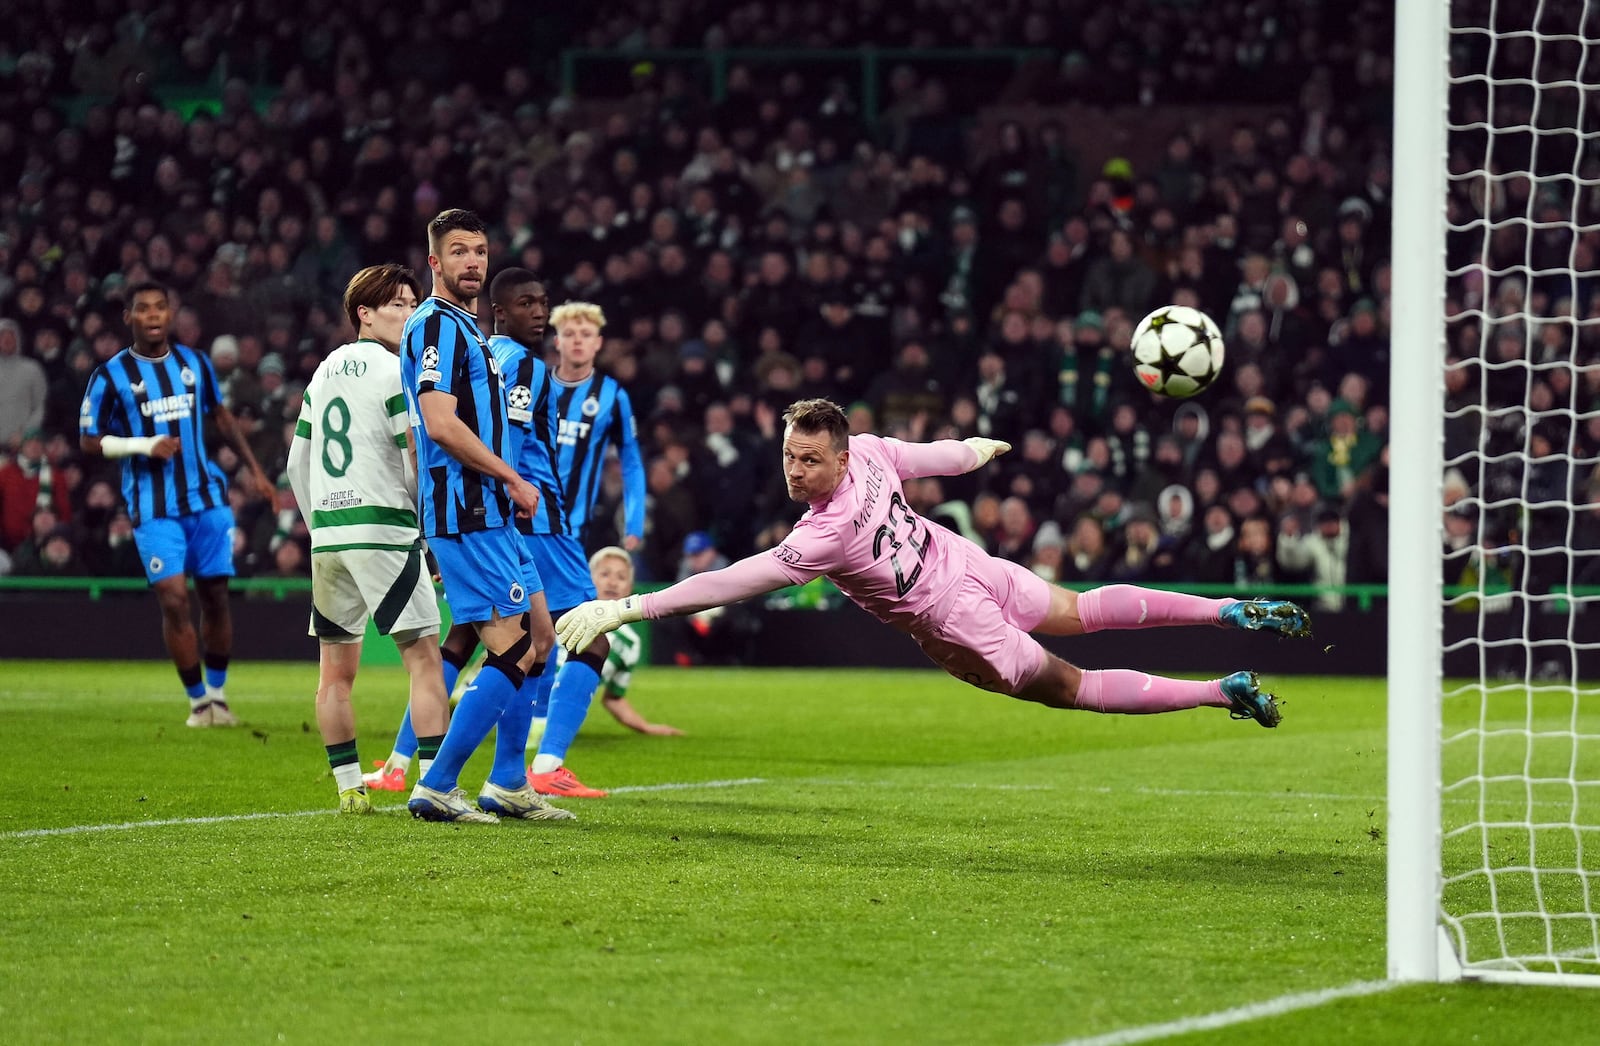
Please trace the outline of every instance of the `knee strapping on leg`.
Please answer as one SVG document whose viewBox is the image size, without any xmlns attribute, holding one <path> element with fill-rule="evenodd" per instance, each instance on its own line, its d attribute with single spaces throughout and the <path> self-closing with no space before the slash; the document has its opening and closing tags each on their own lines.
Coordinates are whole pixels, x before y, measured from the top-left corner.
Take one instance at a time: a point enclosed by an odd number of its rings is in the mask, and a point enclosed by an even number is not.
<svg viewBox="0 0 1600 1046">
<path fill-rule="evenodd" d="M 525 679 L 525 673 L 519 663 L 531 647 L 531 638 L 525 629 L 517 640 L 502 653 L 490 653 L 485 660 L 485 667 L 493 667 L 499 670 L 512 684 L 514 688 L 521 688 Z"/>
<path fill-rule="evenodd" d="M 587 666 L 598 675 L 602 671 L 605 657 L 587 651 L 572 656 L 571 660 Z"/>
</svg>

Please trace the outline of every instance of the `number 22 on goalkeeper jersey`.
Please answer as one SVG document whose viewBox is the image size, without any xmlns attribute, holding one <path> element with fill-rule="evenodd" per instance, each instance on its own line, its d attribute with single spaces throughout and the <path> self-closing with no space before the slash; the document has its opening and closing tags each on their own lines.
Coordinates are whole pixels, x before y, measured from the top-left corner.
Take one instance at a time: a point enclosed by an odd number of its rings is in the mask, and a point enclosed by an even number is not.
<svg viewBox="0 0 1600 1046">
<path fill-rule="evenodd" d="M 596 371 L 587 378 L 570 384 L 550 374 L 549 409 L 534 420 L 536 431 L 544 424 L 543 436 L 554 444 L 555 472 L 563 494 L 564 519 L 555 519 L 542 507 L 534 516 L 533 533 L 564 533 L 581 539 L 598 495 L 609 447 L 617 447 L 623 476 L 626 536 L 643 537 L 644 527 L 645 475 L 630 399 L 615 379 Z"/>
<path fill-rule="evenodd" d="M 313 553 L 351 549 L 413 549 L 420 534 L 415 508 L 416 482 L 408 448 L 409 417 L 402 389 L 399 359 L 379 342 L 363 340 L 339 347 L 319 366 L 306 390 L 291 452 L 289 473 L 297 501 L 311 529 Z"/>
</svg>

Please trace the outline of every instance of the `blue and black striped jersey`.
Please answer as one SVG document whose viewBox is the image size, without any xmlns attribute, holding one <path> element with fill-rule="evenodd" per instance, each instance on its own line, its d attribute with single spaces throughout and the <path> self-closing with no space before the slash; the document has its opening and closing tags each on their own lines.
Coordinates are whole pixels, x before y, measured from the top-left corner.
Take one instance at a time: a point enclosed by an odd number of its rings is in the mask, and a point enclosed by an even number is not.
<svg viewBox="0 0 1600 1046">
<path fill-rule="evenodd" d="M 636 433 L 636 425 L 628 395 L 615 379 L 596 371 L 588 378 L 570 385 L 551 374 L 548 419 L 555 436 L 554 468 L 563 494 L 564 520 L 559 528 L 552 524 L 546 532 L 564 533 L 581 539 L 598 494 L 609 447 L 618 450 L 624 485 L 625 534 L 642 538 L 644 529 L 645 473 Z"/>
<path fill-rule="evenodd" d="M 151 519 L 176 517 L 228 505 L 225 475 L 206 453 L 203 427 L 204 415 L 220 404 L 217 378 L 208 358 L 186 346 L 173 344 L 165 355 L 151 360 L 126 348 L 98 367 L 90 377 L 80 411 L 80 432 L 82 436 L 177 437 L 181 449 L 168 460 L 136 455 L 121 460 L 123 495 L 135 526 Z"/>
<path fill-rule="evenodd" d="M 441 536 L 495 529 L 512 523 L 515 508 L 499 479 L 462 465 L 426 434 L 419 405 L 419 397 L 435 391 L 456 397 L 458 418 L 500 459 L 514 461 L 505 392 L 496 363 L 474 315 L 437 297 L 429 297 L 410 315 L 403 333 L 401 351 L 402 387 L 408 402 L 418 458 L 418 497 L 423 535 Z"/>
<path fill-rule="evenodd" d="M 540 504 L 531 518 L 517 517 L 516 524 L 523 533 L 565 533 L 565 494 L 554 472 L 555 429 L 549 407 L 551 391 L 550 372 L 540 353 L 505 335 L 497 335 L 490 339 L 490 348 L 498 363 L 507 392 L 508 416 L 513 432 L 513 459 L 509 459 L 522 477 L 539 489 Z"/>
</svg>

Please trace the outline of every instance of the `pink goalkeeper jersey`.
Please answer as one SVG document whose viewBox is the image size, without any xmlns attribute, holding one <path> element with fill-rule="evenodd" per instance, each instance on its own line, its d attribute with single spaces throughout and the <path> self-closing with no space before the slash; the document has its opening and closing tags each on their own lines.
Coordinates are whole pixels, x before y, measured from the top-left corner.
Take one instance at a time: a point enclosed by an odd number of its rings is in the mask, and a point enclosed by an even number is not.
<svg viewBox="0 0 1600 1046">
<path fill-rule="evenodd" d="M 913 513 L 905 501 L 902 478 L 962 474 L 977 465 L 977 453 L 957 440 L 918 444 L 860 434 L 849 438 L 850 459 L 845 476 L 827 501 L 814 502 L 781 545 L 717 571 L 696 575 L 665 590 L 642 597 L 643 616 L 652 619 L 726 604 L 791 584 L 802 584 L 825 574 L 852 600 L 879 619 L 916 636 L 929 633 L 948 615 L 967 571 L 966 539 Z"/>
</svg>

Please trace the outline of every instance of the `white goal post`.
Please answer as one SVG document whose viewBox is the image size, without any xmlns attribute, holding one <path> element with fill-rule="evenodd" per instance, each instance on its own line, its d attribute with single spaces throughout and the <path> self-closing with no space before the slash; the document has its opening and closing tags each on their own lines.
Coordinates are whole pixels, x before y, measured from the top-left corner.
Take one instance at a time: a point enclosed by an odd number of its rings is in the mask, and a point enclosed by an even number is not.
<svg viewBox="0 0 1600 1046">
<path fill-rule="evenodd" d="M 1387 975 L 1395 981 L 1477 980 L 1600 986 L 1600 677 L 1599 597 L 1591 587 L 1600 573 L 1594 523 L 1600 520 L 1600 401 L 1584 389 L 1600 365 L 1600 271 L 1600 0 L 1401 0 L 1395 5 L 1388 677 Z"/>
</svg>

